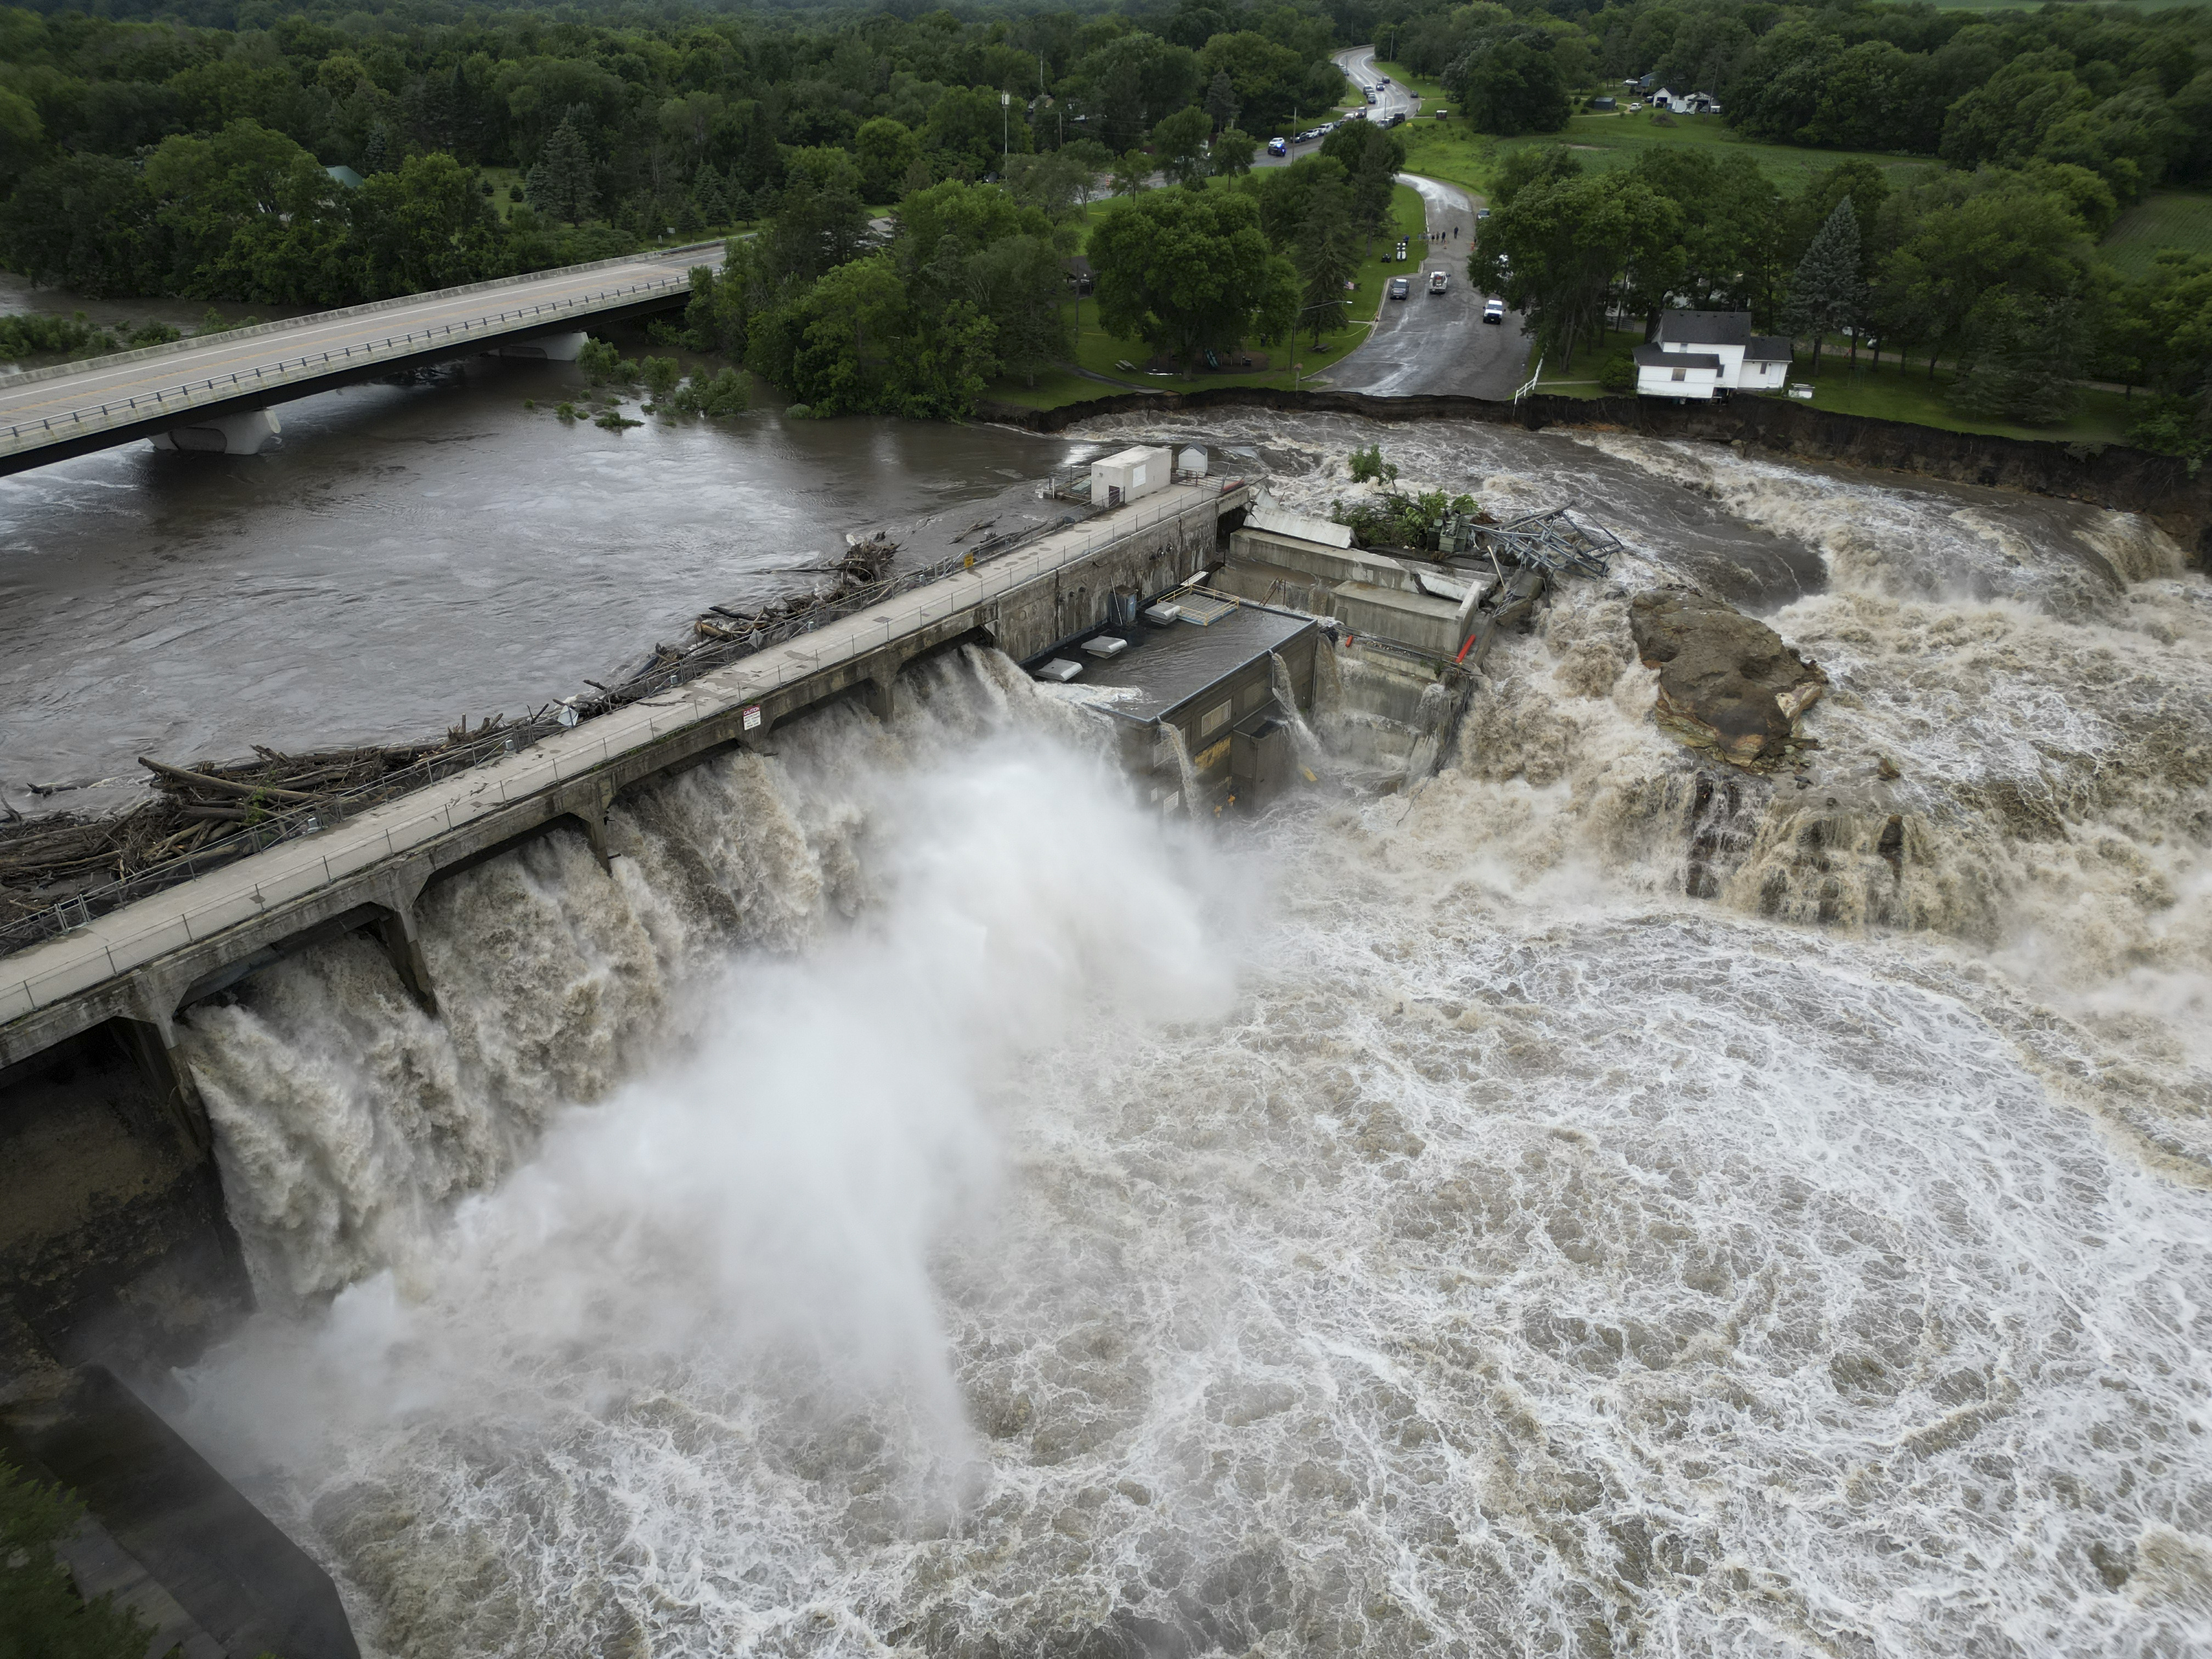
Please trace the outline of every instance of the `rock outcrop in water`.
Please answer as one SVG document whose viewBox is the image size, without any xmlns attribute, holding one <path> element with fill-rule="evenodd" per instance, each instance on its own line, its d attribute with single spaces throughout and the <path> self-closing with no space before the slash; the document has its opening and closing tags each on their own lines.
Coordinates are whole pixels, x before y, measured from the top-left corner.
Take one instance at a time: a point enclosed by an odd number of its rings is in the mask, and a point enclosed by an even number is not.
<svg viewBox="0 0 2212 1659">
<path fill-rule="evenodd" d="M 1827 677 L 1818 665 L 1788 647 L 1772 629 L 1724 604 L 1677 587 L 1638 593 L 1631 606 L 1631 628 L 1644 665 L 1661 671 L 1655 717 L 1661 728 L 1684 744 L 1747 769 L 1771 769 L 1798 740 L 1798 720 L 1826 687 Z"/>
</svg>

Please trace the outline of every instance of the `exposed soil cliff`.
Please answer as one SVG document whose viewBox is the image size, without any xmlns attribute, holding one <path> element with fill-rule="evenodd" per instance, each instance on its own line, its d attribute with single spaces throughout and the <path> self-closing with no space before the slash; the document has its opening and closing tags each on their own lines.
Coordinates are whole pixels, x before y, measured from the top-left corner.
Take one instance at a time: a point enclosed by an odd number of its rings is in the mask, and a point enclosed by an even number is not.
<svg viewBox="0 0 2212 1659">
<path fill-rule="evenodd" d="M 1655 437 L 1725 442 L 1801 458 L 1899 471 L 1952 481 L 2056 495 L 2153 516 L 2203 562 L 2212 551 L 2212 474 L 2192 476 L 2185 462 L 2119 446 L 2028 441 L 1964 433 L 1822 410 L 1782 398 L 1748 397 L 1722 404 L 1680 406 L 1638 396 L 1588 399 L 1540 395 L 1513 403 L 1443 394 L 1394 398 L 1334 391 L 1223 386 L 1182 394 L 1126 392 L 1044 411 L 991 402 L 978 405 L 979 418 L 1052 433 L 1089 417 L 1117 413 L 1192 411 L 1235 406 L 1352 414 L 1380 420 L 1460 419 L 1520 425 L 1533 430 L 1554 426 L 1635 432 Z"/>
</svg>

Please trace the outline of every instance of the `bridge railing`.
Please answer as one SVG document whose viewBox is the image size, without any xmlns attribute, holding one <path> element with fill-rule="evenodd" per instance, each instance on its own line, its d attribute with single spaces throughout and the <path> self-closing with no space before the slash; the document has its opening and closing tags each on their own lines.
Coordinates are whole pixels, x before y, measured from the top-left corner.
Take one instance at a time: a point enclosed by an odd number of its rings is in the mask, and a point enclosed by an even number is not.
<svg viewBox="0 0 2212 1659">
<path fill-rule="evenodd" d="M 442 752 L 374 781 L 222 839 L 190 854 L 94 889 L 0 927 L 0 956 L 18 951 L 261 852 L 316 835 L 441 780 L 506 760 L 569 728 L 584 739 L 617 723 L 603 715 L 574 729 L 544 721 L 506 727 L 478 744 Z M 843 642 L 838 659 L 848 659 L 1036 580 L 1042 572 L 1002 568 L 1012 556 L 1062 526 L 1047 526 L 994 550 L 965 553 L 885 580 L 834 605 L 822 607 L 743 640 L 731 641 L 618 688 L 626 700 L 609 715 L 757 653 L 878 610 L 862 635 Z M 89 982 L 129 970 L 114 961 L 118 946 L 128 960 L 138 959 L 133 946 L 171 935 L 159 948 L 173 949 L 237 921 L 235 896 L 228 896 L 198 910 L 186 909 L 131 937 L 103 947 L 106 969 Z M 1194 503 L 1176 492 L 1131 520 L 1120 513 L 1062 550 L 1055 564 L 1079 559 L 1192 510 Z M 581 775 L 664 733 L 659 715 L 651 714 L 642 734 L 612 748 L 611 733 L 572 758 L 566 747 L 553 765 L 556 782 Z M 386 830 L 380 859 L 459 827 L 451 803 L 411 823 Z M 821 652 L 807 662 L 780 664 L 772 678 L 746 685 L 731 704 L 757 699 L 829 666 Z M 0 1023 L 82 986 L 40 991 L 23 979 L 0 998 Z M 539 792 L 550 784 L 540 780 L 512 794 L 505 782 L 476 807 L 482 811 Z M 270 894 L 257 884 L 249 900 L 253 908 L 300 896 L 289 890 Z M 332 871 L 326 858 L 306 892 L 347 871 Z M 694 708 L 667 726 L 671 731 L 707 717 Z M 916 604 L 883 611 L 887 603 L 911 592 L 921 595 Z M 988 577 L 957 586 L 950 579 L 989 568 Z M 1223 481 L 1221 495 L 1242 487 L 1243 479 Z"/>
<path fill-rule="evenodd" d="M 380 340 L 301 353 L 270 364 L 221 375 L 187 380 L 171 386 L 87 405 L 46 417 L 12 423 L 0 435 L 0 457 L 33 450 L 55 441 L 175 416 L 175 425 L 188 425 L 193 410 L 346 370 L 409 357 L 458 343 L 488 339 L 623 300 L 689 289 L 689 272 L 681 276 L 612 287 L 591 294 L 506 309 L 478 318 L 392 334 Z"/>
</svg>

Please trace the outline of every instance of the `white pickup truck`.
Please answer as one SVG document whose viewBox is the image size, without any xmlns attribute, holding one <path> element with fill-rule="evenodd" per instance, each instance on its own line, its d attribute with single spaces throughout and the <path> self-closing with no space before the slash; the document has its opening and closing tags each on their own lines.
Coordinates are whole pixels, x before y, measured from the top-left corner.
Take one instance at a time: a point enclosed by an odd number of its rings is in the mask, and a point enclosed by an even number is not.
<svg viewBox="0 0 2212 1659">
<path fill-rule="evenodd" d="M 1449 286 L 1449 275 L 1445 270 L 1435 270 L 1429 274 L 1428 291 L 1431 295 L 1442 295 L 1447 292 Z"/>
</svg>

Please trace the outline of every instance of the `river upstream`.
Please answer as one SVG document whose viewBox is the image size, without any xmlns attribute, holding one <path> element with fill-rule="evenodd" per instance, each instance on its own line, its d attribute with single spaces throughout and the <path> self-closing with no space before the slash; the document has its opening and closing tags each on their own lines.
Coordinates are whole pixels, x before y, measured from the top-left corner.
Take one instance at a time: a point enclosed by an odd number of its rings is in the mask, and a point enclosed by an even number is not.
<svg viewBox="0 0 2212 1659">
<path fill-rule="evenodd" d="M 400 416 L 288 414 L 282 458 L 188 473 L 119 453 L 0 485 L 6 609 L 9 767 L 105 773 L 132 751 L 386 735 L 546 696 L 848 527 L 969 523 L 1086 445 L 1200 438 L 1310 507 L 1345 493 L 1347 450 L 1378 440 L 1410 485 L 1470 490 L 1497 513 L 1573 502 L 1630 544 L 1613 581 L 1566 584 L 1532 632 L 1501 646 L 1451 768 L 1416 795 L 1367 797 L 1335 774 L 1264 819 L 1202 829 L 1138 810 L 1084 714 L 986 654 L 930 665 L 891 728 L 841 704 L 616 809 L 613 873 L 557 836 L 432 889 L 422 931 L 446 1017 L 425 1017 L 371 946 L 342 942 L 282 963 L 185 1028 L 263 1311 L 180 1380 L 179 1425 L 334 1572 L 368 1649 L 390 1655 L 1830 1656 L 2185 1655 L 2212 1644 L 2212 586 L 2147 522 L 2075 506 L 1629 439 L 1229 411 L 1188 429 L 1106 422 L 1059 440 L 863 423 L 563 433 L 497 382 Z M 1810 774 L 1742 781 L 1725 823 L 1694 805 L 1692 760 L 1656 729 L 1626 620 L 1632 592 L 1671 580 L 1754 609 L 1829 672 Z M 1692 829 L 1719 848 L 1711 898 L 1686 896 Z"/>
</svg>

